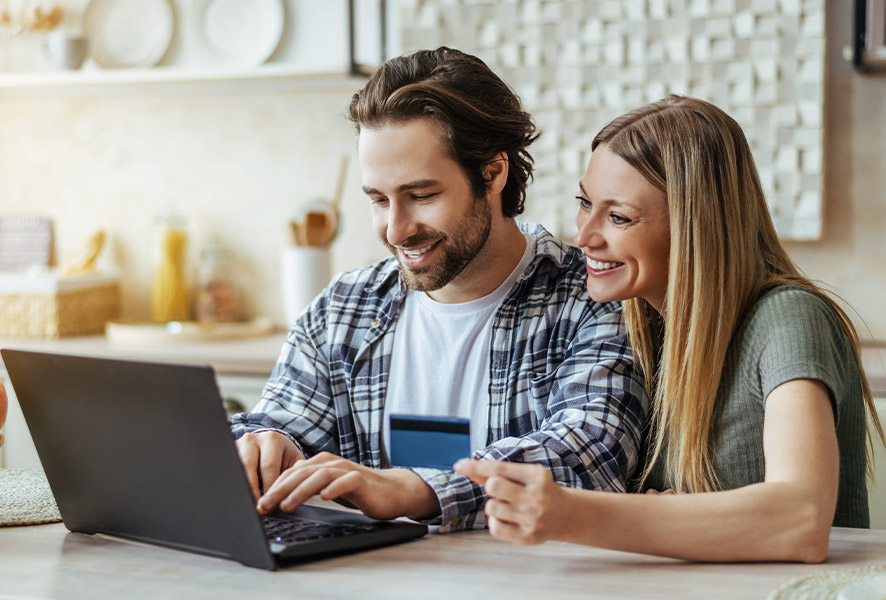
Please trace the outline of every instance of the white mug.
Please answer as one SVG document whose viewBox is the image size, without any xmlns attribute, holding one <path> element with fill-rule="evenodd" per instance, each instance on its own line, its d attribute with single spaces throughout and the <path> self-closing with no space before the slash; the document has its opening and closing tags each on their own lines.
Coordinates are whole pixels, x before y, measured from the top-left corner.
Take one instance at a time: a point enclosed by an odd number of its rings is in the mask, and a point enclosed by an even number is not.
<svg viewBox="0 0 886 600">
<path fill-rule="evenodd" d="M 54 66 L 58 68 L 71 70 L 80 68 L 89 54 L 89 43 L 87 38 L 60 31 L 56 31 L 47 35 L 44 44 L 44 51 L 47 57 Z"/>
<path fill-rule="evenodd" d="M 331 253 L 329 248 L 302 246 L 292 246 L 284 249 L 281 259 L 281 283 L 286 324 L 289 328 L 329 282 L 332 276 L 331 267 Z"/>
</svg>

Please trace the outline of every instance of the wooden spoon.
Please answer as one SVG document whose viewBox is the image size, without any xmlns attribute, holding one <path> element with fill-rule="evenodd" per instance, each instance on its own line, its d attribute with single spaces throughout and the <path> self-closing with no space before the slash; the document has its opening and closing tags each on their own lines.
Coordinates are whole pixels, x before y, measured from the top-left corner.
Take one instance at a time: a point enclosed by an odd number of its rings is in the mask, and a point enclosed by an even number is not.
<svg viewBox="0 0 886 600">
<path fill-rule="evenodd" d="M 341 159 L 339 173 L 335 191 L 330 206 L 330 213 L 327 217 L 326 228 L 324 235 L 325 238 L 321 245 L 328 245 L 334 240 L 338 232 L 340 216 L 340 207 L 349 161 L 349 157 L 345 154 Z"/>
</svg>

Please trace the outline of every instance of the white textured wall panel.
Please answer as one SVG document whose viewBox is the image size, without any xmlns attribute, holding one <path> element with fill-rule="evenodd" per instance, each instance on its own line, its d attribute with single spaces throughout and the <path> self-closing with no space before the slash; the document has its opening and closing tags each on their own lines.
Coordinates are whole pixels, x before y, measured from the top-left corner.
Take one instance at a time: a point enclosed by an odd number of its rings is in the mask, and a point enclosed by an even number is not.
<svg viewBox="0 0 886 600">
<path fill-rule="evenodd" d="M 537 170 L 525 216 L 541 222 L 568 240 L 574 232 L 577 184 L 586 164 L 593 135 L 610 119 L 637 106 L 673 93 L 692 95 L 713 102 L 735 117 L 744 129 L 756 158 L 778 232 L 787 239 L 818 239 L 821 234 L 821 159 L 824 41 L 824 2 L 817 0 L 400 0 L 403 50 L 449 45 L 480 56 L 516 90 L 544 134 L 534 148 Z"/>
</svg>

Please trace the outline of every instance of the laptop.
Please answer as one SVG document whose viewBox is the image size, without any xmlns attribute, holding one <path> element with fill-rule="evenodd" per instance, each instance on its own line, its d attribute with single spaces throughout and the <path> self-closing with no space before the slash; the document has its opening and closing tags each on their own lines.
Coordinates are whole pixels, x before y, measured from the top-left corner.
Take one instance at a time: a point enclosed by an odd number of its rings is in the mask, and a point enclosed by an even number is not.
<svg viewBox="0 0 886 600">
<path fill-rule="evenodd" d="M 427 525 L 406 522 L 375 521 L 357 513 L 305 505 L 290 514 L 279 512 L 267 518 L 259 516 L 229 428 L 213 370 L 208 366 L 142 362 L 7 349 L 0 352 L 65 525 L 72 532 L 110 535 L 235 560 L 248 566 L 272 570 L 282 565 L 402 542 L 427 534 Z"/>
</svg>

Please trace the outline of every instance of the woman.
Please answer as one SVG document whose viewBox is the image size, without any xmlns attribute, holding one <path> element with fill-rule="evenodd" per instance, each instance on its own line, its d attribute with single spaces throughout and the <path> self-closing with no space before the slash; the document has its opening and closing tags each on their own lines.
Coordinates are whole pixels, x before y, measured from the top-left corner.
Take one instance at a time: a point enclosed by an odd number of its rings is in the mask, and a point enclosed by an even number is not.
<svg viewBox="0 0 886 600">
<path fill-rule="evenodd" d="M 646 461 L 636 486 L 648 494 L 612 494 L 556 486 L 547 472 L 529 465 L 471 461 L 459 461 L 455 470 L 486 486 L 489 527 L 495 536 L 522 544 L 561 540 L 614 549 L 696 560 L 723 561 L 789 560 L 819 562 L 826 558 L 830 525 L 868 527 L 865 472 L 874 432 L 885 441 L 859 358 L 858 338 L 849 319 L 833 300 L 800 273 L 776 237 L 747 140 L 736 122 L 710 103 L 672 95 L 613 120 L 593 140 L 591 161 L 581 182 L 575 243 L 587 254 L 589 296 L 598 301 L 624 300 L 625 320 L 637 362 L 645 373 L 653 405 Z"/>
</svg>

